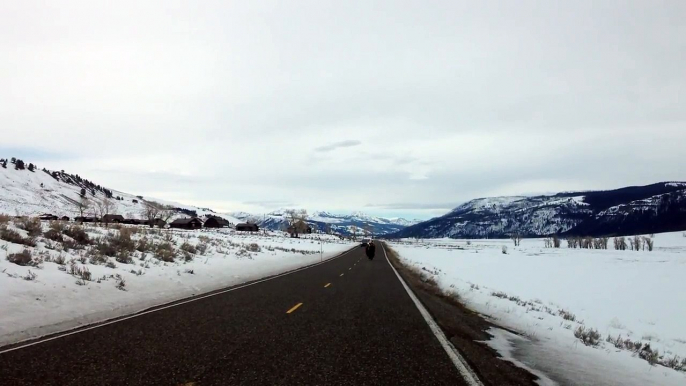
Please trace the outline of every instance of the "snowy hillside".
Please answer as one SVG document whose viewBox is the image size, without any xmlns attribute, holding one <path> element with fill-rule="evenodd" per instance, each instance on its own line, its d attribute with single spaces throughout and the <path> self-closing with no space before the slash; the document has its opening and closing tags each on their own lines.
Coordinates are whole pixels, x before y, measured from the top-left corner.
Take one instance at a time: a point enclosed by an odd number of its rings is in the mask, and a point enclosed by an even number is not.
<svg viewBox="0 0 686 386">
<path fill-rule="evenodd" d="M 140 311 L 149 307 L 299 268 L 334 256 L 354 246 L 351 242 L 327 235 L 308 235 L 293 240 L 280 232 L 241 233 L 231 229 L 165 230 L 134 226 L 111 226 L 107 228 L 99 224 L 79 224 L 60 222 L 39 222 L 30 227 L 22 225 L 32 223 L 0 217 L 0 287 L 3 295 L 0 300 L 0 346 Z M 25 244 L 21 244 L 3 239 L 11 239 Z"/>
<path fill-rule="evenodd" d="M 488 317 L 498 325 L 520 332 L 518 336 L 495 328 L 491 332 L 495 339 L 488 342 L 508 358 L 512 358 L 543 372 L 561 385 L 686 385 L 686 306 L 686 293 L 683 279 L 686 275 L 686 233 L 676 232 L 642 237 L 653 241 L 655 250 L 580 249 L 567 247 L 549 248 L 544 239 L 527 239 L 516 248 L 510 240 L 463 240 L 449 239 L 419 240 L 405 239 L 390 244 L 404 262 L 436 281 L 441 288 L 458 293 L 462 302 L 471 309 Z M 595 341 L 581 341 L 583 331 L 594 331 L 600 334 Z"/>
<path fill-rule="evenodd" d="M 541 236 L 554 234 L 585 235 L 597 236 L 602 235 L 653 233 L 685 230 L 686 226 L 686 183 L 678 182 L 669 182 L 640 187 L 629 187 L 610 191 L 588 192 L 569 192 L 546 196 L 481 198 L 470 201 L 456 208 L 446 215 L 408 227 L 392 235 L 399 237 L 413 237 L 428 238 L 449 237 L 453 238 L 502 237 L 516 233 L 525 236 Z"/>
<path fill-rule="evenodd" d="M 101 200 L 109 196 L 115 208 L 110 213 L 120 214 L 127 218 L 140 218 L 146 201 L 149 201 L 171 206 L 178 209 L 178 216 L 184 216 L 194 211 L 198 216 L 209 214 L 225 217 L 229 222 L 235 223 L 241 221 L 234 217 L 217 213 L 209 209 L 190 206 L 148 197 L 138 196 L 102 187 L 78 176 L 61 171 L 53 171 L 35 168 L 32 172 L 28 168 L 18 169 L 12 163 L 7 162 L 6 167 L 0 167 L 0 214 L 17 215 L 38 215 L 46 213 L 62 216 L 74 217 L 80 215 L 74 203 L 79 200 L 83 188 L 87 197 L 93 200 Z M 93 215 L 91 212 L 83 215 Z"/>
<path fill-rule="evenodd" d="M 365 228 L 369 228 L 373 234 L 377 235 L 384 234 L 393 233 L 403 229 L 408 226 L 418 223 L 418 220 L 411 221 L 402 218 L 388 219 L 379 217 L 371 216 L 361 212 L 355 212 L 349 215 L 342 215 L 325 212 L 313 212 L 308 217 L 307 222 L 311 225 L 320 230 L 324 230 L 329 226 L 334 233 L 346 235 L 351 235 L 355 233 L 363 236 Z M 288 209 L 280 209 L 263 215 L 255 215 L 243 212 L 231 213 L 231 216 L 244 220 L 250 218 L 255 219 L 260 226 L 273 230 L 282 230 L 287 226 L 288 222 L 286 213 Z"/>
</svg>

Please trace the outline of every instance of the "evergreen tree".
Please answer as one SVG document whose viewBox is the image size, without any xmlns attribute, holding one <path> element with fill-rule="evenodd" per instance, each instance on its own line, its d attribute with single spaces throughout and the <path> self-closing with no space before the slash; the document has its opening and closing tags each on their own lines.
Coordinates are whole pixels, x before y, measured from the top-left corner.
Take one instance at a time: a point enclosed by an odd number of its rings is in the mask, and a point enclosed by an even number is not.
<svg viewBox="0 0 686 386">
<path fill-rule="evenodd" d="M 80 193 L 81 197 L 85 197 L 86 193 L 86 189 L 85 188 L 81 188 L 81 189 Z"/>
</svg>

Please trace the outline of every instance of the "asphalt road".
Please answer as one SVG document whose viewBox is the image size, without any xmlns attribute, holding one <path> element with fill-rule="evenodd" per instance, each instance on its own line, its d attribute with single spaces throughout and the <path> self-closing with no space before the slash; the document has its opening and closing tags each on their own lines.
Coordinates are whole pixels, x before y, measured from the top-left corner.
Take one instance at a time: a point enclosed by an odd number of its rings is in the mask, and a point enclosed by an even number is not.
<svg viewBox="0 0 686 386">
<path fill-rule="evenodd" d="M 24 348 L 0 354 L 0 385 L 357 385 L 465 385 L 464 381 L 393 271 L 379 246 L 374 261 L 367 260 L 361 247 L 329 262 L 254 285 Z"/>
</svg>

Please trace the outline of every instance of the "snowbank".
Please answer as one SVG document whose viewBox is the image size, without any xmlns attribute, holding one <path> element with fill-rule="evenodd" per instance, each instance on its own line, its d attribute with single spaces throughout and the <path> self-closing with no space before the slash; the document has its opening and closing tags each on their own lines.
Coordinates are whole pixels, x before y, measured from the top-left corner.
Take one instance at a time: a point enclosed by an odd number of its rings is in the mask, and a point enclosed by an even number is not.
<svg viewBox="0 0 686 386">
<path fill-rule="evenodd" d="M 599 379 L 606 379 L 609 384 L 638 384 L 683 385 L 686 380 L 686 373 L 660 366 L 652 367 L 635 353 L 618 348 L 605 340 L 609 336 L 649 344 L 652 350 L 657 349 L 662 359 L 676 358 L 681 361 L 686 355 L 686 239 L 681 232 L 655 235 L 655 251 L 631 251 L 568 249 L 565 242 L 561 249 L 545 248 L 543 239 L 523 240 L 521 247 L 514 247 L 510 240 L 473 240 L 469 241 L 445 239 L 417 242 L 408 240 L 390 244 L 407 263 L 437 273 L 436 278 L 441 286 L 456 289 L 469 307 L 493 319 L 499 324 L 519 331 L 529 338 L 530 350 L 519 350 L 519 360 L 531 366 L 552 372 L 566 382 L 577 379 L 593 380 L 594 384 L 603 384 Z M 597 329 L 601 334 L 601 342 L 598 348 L 584 346 L 573 334 L 580 327 Z M 567 358 L 547 367 L 557 355 Z M 586 378 L 578 378 L 583 372 L 590 372 Z M 503 254 L 502 246 L 507 246 L 507 254 Z"/>
<path fill-rule="evenodd" d="M 146 237 L 157 244 L 169 240 L 178 248 L 184 244 L 197 246 L 203 243 L 207 246 L 207 251 L 190 254 L 188 261 L 180 254 L 173 262 L 164 262 L 154 257 L 152 253 L 135 253 L 131 264 L 116 263 L 114 258 L 107 258 L 110 268 L 104 264 L 95 264 L 86 250 L 61 251 L 59 243 L 41 240 L 35 248 L 28 248 L 43 261 L 38 268 L 17 265 L 7 261 L 6 256 L 23 250 L 25 246 L 0 241 L 0 332 L 0 346 L 139 311 L 157 305 L 309 265 L 334 256 L 350 248 L 351 244 L 323 234 L 321 246 L 316 234 L 297 239 L 287 238 L 277 233 L 257 234 L 240 234 L 228 229 L 193 231 L 152 231 L 141 228 L 136 238 Z M 83 281 L 69 273 L 71 267 L 70 260 L 77 269 L 87 267 L 92 276 L 91 281 Z M 89 235 L 94 238 L 118 231 L 88 226 Z M 30 272 L 37 274 L 34 280 L 24 280 Z M 122 279 L 126 283 L 122 289 L 116 288 Z M 55 263 L 63 258 L 65 262 L 61 264 Z"/>
</svg>

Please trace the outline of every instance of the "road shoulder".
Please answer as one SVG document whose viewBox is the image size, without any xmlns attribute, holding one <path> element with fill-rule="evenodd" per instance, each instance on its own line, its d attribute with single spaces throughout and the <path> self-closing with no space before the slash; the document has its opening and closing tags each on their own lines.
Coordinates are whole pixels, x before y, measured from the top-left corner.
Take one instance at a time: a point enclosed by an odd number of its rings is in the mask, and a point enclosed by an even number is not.
<svg viewBox="0 0 686 386">
<path fill-rule="evenodd" d="M 448 296 L 438 289 L 435 283 L 423 281 L 418 273 L 404 265 L 399 259 L 397 254 L 389 245 L 384 244 L 388 259 L 431 315 L 450 341 L 473 369 L 485 385 L 536 385 L 536 376 L 510 362 L 505 360 L 494 350 L 482 342 L 491 339 L 491 335 L 486 331 L 490 328 L 499 327 L 487 321 L 477 313 L 471 311 L 453 297 Z"/>
</svg>

